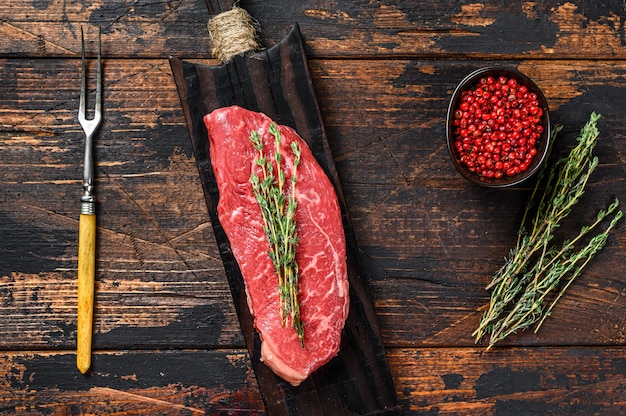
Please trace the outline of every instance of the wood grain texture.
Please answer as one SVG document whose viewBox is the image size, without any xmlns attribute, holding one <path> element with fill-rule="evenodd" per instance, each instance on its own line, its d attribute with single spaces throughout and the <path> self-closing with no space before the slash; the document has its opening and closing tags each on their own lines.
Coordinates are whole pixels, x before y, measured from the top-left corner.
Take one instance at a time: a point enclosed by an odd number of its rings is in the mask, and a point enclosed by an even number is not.
<svg viewBox="0 0 626 416">
<path fill-rule="evenodd" d="M 171 415 L 256 415 L 265 414 L 259 392 L 244 349 L 223 351 L 134 351 L 102 352 L 94 355 L 94 371 L 90 377 L 67 373 L 67 367 L 73 365 L 74 355 L 60 352 L 0 352 L 0 396 L 3 414 L 73 414 L 79 412 L 116 412 L 120 414 Z M 577 414 L 614 415 L 626 412 L 626 353 L 623 348 L 528 348 L 502 349 L 486 354 L 481 348 L 388 349 L 387 355 L 392 367 L 402 414 L 475 415 L 570 415 Z"/>
<path fill-rule="evenodd" d="M 624 4 L 618 1 L 599 3 L 593 0 L 522 2 L 505 3 L 494 0 L 470 3 L 451 0 L 408 1 L 398 2 L 390 0 L 339 2 L 304 0 L 281 1 L 245 0 L 240 5 L 259 21 L 265 46 L 277 44 L 295 22 L 300 24 L 307 43 L 307 54 L 310 58 L 337 57 L 431 57 L 441 56 L 463 58 L 521 59 L 536 56 L 548 59 L 623 59 L 626 54 Z M 31 4 L 17 0 L 7 0 L 0 5 L 0 36 L 7 41 L 0 44 L 0 55 L 25 56 L 79 56 L 80 50 L 78 39 L 81 24 L 89 30 L 101 27 L 105 56 L 126 57 L 166 57 L 171 54 L 184 58 L 209 57 L 210 42 L 206 27 L 209 14 L 204 0 L 141 0 L 137 1 L 119 0 L 94 3 L 88 7 L 59 0 L 34 0 Z"/>
<path fill-rule="evenodd" d="M 10 352 L 0 354 L 0 398 L 2 402 L 2 414 L 27 414 L 38 415 L 83 413 L 102 414 L 185 415 L 227 415 L 235 413 L 245 415 L 263 414 L 263 406 L 253 374 L 249 368 L 246 351 L 234 349 L 226 352 L 208 351 L 128 351 L 102 352 L 94 355 L 93 371 L 88 377 L 76 372 L 67 372 L 75 361 L 74 354 L 36 351 L 24 353 Z"/>
<path fill-rule="evenodd" d="M 567 415 L 584 414 L 607 415 L 622 414 L 626 409 L 624 382 L 624 349 L 566 348 L 528 348 L 502 349 L 493 354 L 469 348 L 463 349 L 433 348 L 416 351 L 403 349 L 390 351 L 389 358 L 393 368 L 408 367 L 408 377 L 400 376 L 398 385 L 399 397 L 404 397 L 404 414 L 471 415 Z"/>
<path fill-rule="evenodd" d="M 538 334 L 521 333 L 487 354 L 469 336 L 489 295 L 483 288 L 514 243 L 528 189 L 488 190 L 471 186 L 456 174 L 445 150 L 443 118 L 452 89 L 469 71 L 492 62 L 514 66 L 529 76 L 546 92 L 554 121 L 565 126 L 555 151 L 564 154 L 592 110 L 602 114 L 597 152 L 600 162 L 584 197 L 561 230 L 577 230 L 616 196 L 626 203 L 626 154 L 624 5 L 619 2 L 568 1 L 522 2 L 397 2 L 241 1 L 260 22 L 264 44 L 274 44 L 298 21 L 303 34 L 314 87 L 371 291 L 402 415 L 587 414 L 610 415 L 626 412 L 625 348 L 626 342 L 626 225 L 622 220 L 602 251 L 559 304 Z M 102 413 L 135 414 L 265 414 L 242 336 L 210 222 L 167 56 L 172 54 L 211 66 L 210 45 L 205 27 L 208 14 L 203 0 L 159 2 L 110 0 L 85 6 L 56 0 L 0 1 L 0 385 L 0 413 L 9 415 Z M 93 373 L 85 378 L 75 370 L 77 237 L 82 168 L 82 133 L 78 124 L 80 25 L 89 33 L 103 23 L 105 121 L 96 140 L 98 211 L 98 239 Z"/>
<path fill-rule="evenodd" d="M 96 256 L 96 217 L 93 213 L 89 214 L 81 213 L 79 219 L 79 229 L 77 271 L 77 338 L 76 343 L 77 367 L 81 373 L 85 374 L 89 369 L 91 364 L 93 322 L 94 296 Z"/>
</svg>

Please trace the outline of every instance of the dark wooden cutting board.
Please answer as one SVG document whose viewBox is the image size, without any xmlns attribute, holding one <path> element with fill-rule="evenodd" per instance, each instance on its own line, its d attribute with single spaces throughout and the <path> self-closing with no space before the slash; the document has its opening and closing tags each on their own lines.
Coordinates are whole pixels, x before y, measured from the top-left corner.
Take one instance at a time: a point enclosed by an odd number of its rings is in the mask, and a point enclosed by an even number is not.
<svg viewBox="0 0 626 416">
<path fill-rule="evenodd" d="M 203 188 L 211 222 L 222 258 L 242 330 L 266 409 L 270 415 L 339 415 L 392 413 L 396 407 L 396 397 L 368 286 L 359 261 L 358 251 L 345 202 L 313 88 L 299 28 L 297 23 L 280 43 L 265 50 L 238 56 L 222 65 L 216 66 L 201 65 L 170 57 L 170 63 L 186 120 Z M 350 290 L 350 310 L 342 336 L 340 353 L 296 388 L 277 376 L 260 361 L 260 344 L 247 303 L 243 279 L 217 215 L 218 191 L 209 156 L 209 141 L 202 117 L 213 110 L 231 105 L 238 105 L 253 111 L 263 112 L 277 122 L 294 128 L 308 144 L 317 160 L 334 184 L 340 202 L 347 244 L 347 255 Z"/>
</svg>

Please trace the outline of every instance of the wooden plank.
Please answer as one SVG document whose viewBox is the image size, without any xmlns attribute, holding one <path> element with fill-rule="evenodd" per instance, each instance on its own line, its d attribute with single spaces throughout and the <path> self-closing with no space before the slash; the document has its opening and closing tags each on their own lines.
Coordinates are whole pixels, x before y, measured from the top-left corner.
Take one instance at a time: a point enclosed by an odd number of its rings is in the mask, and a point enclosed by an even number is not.
<svg viewBox="0 0 626 416">
<path fill-rule="evenodd" d="M 448 95 L 464 74 L 487 62 L 313 60 L 310 66 L 332 150 L 385 342 L 389 346 L 473 345 L 469 334 L 488 295 L 483 289 L 514 242 L 527 189 L 496 191 L 472 187 L 456 174 L 445 151 L 443 124 Z M 96 143 L 100 227 L 96 335 L 96 348 L 221 345 L 244 346 L 210 224 L 169 65 L 165 60 L 105 60 L 105 122 Z M 0 305 L 0 345 L 4 348 L 71 348 L 74 341 L 74 294 L 78 208 L 81 172 L 82 136 L 75 117 L 78 105 L 78 60 L 0 60 L 0 236 Z M 596 151 L 601 163 L 585 196 L 562 230 L 576 230 L 616 196 L 626 202 L 625 155 L 626 122 L 619 109 L 626 108 L 624 87 L 620 80 L 626 75 L 626 64 L 606 62 L 528 61 L 518 65 L 546 91 L 555 119 L 567 127 L 556 151 L 565 150 L 591 110 L 602 112 L 601 135 Z M 622 221 L 604 249 L 577 282 L 538 335 L 523 334 L 510 342 L 537 345 L 621 345 L 624 341 L 626 240 Z"/>
<path fill-rule="evenodd" d="M 94 356 L 94 372 L 89 378 L 72 371 L 74 355 L 66 352 L 0 352 L 0 398 L 3 414 L 104 414 L 114 412 L 121 415 L 141 414 L 148 415 L 192 415 L 199 414 L 228 415 L 232 414 L 253 415 L 265 414 L 257 385 L 245 350 L 234 349 L 213 351 L 126 351 L 96 352 Z M 552 414 L 591 414 L 605 416 L 625 413 L 626 409 L 626 349 L 622 347 L 610 348 L 532 348 L 498 349 L 488 353 L 476 348 L 438 348 L 389 348 L 387 354 L 396 386 L 402 414 L 476 415 L 509 414 L 521 415 Z"/>
<path fill-rule="evenodd" d="M 121 0 L 98 2 L 89 5 L 79 4 L 69 5 L 62 1 L 37 0 L 30 3 L 10 0 L 0 4 L 0 37 L 5 40 L 0 47 L 0 56 L 7 55 L 14 57 L 80 57 L 80 28 L 84 26 L 85 34 L 96 33 L 99 27 L 102 31 L 103 54 L 107 56 L 128 57 L 165 57 L 177 51 L 185 51 L 185 56 L 202 57 L 210 57 L 209 38 L 206 28 L 208 14 L 201 0 L 191 1 L 174 1 L 154 2 L 141 0 L 137 2 Z"/>
<path fill-rule="evenodd" d="M 621 59 L 625 58 L 623 5 L 618 2 L 599 3 L 593 0 L 526 2 L 502 2 L 494 0 L 464 4 L 452 0 L 440 1 L 407 1 L 396 3 L 379 0 L 363 3 L 353 2 L 319 2 L 308 0 L 272 1 L 245 0 L 240 3 L 260 22 L 264 45 L 269 46 L 277 43 L 293 23 L 298 22 L 307 41 L 307 53 L 310 58 L 344 57 L 431 58 L 442 56 L 461 58 L 525 59 L 530 58 L 553 59 Z M 65 2 L 37 0 L 32 3 L 11 0 L 0 3 L 0 37 L 5 40 L 0 46 L 0 55 L 23 56 L 79 56 L 79 25 L 92 32 L 98 26 L 103 29 L 103 49 L 106 56 L 152 58 L 172 55 L 189 58 L 210 57 L 210 42 L 206 27 L 209 16 L 202 0 L 165 2 L 114 0 L 95 3 L 88 7 L 78 5 L 68 6 Z"/>
<path fill-rule="evenodd" d="M 254 376 L 248 366 L 247 353 L 243 350 L 217 351 L 128 351 L 98 352 L 94 354 L 93 371 L 87 378 L 74 370 L 75 355 L 65 352 L 0 352 L 0 397 L 2 414 L 11 415 L 81 414 L 158 415 L 229 415 L 235 408 L 238 414 L 249 415 L 265 414 Z"/>
<path fill-rule="evenodd" d="M 581 414 L 612 415 L 626 412 L 625 375 L 626 349 L 622 348 L 528 348 L 504 349 L 487 353 L 479 349 L 451 349 L 447 348 L 391 350 L 388 355 L 394 373 L 399 399 L 406 414 L 427 414 L 450 415 L 468 414 L 479 415 L 509 414 L 516 415 Z"/>
<path fill-rule="evenodd" d="M 409 56 L 428 58 L 439 56 L 462 58 L 475 57 L 501 59 L 525 59 L 535 57 L 551 59 L 590 59 L 623 56 L 625 50 L 623 36 L 623 6 L 619 4 L 598 4 L 591 1 L 562 2 L 556 1 L 503 3 L 493 0 L 469 3 L 430 0 L 394 2 L 371 1 L 366 4 L 347 2 L 317 4 L 311 1 L 299 1 L 287 9 L 293 13 L 293 20 L 299 22 L 305 35 L 310 58 L 334 56 L 403 58 Z M 245 6 L 269 32 L 270 39 L 280 39 L 279 27 L 284 27 L 285 6 L 279 2 L 269 5 L 262 1 L 252 1 Z"/>
</svg>

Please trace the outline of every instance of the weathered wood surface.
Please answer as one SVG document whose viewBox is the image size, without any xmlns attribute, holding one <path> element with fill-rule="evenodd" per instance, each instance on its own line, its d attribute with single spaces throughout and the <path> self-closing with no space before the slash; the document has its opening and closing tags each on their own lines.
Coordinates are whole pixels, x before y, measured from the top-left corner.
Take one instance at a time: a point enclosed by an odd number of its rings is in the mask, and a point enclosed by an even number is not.
<svg viewBox="0 0 626 416">
<path fill-rule="evenodd" d="M 287 32 L 293 22 L 298 22 L 307 41 L 307 50 L 311 58 L 348 56 L 357 58 L 404 57 L 408 56 L 465 58 L 469 57 L 522 58 L 541 56 L 548 58 L 598 59 L 624 57 L 624 4 L 616 0 L 599 3 L 592 0 L 561 1 L 461 2 L 450 0 L 408 1 L 398 2 L 390 0 L 343 2 L 300 0 L 285 1 L 245 0 L 241 5 L 257 19 L 262 30 L 264 44 L 275 45 Z M 177 0 L 99 1 L 86 5 L 80 2 L 70 3 L 59 0 L 35 0 L 28 2 L 9 0 L 0 4 L 0 54 L 14 56 L 75 56 L 81 50 L 76 41 L 81 25 L 101 26 L 107 54 L 118 57 L 168 56 L 173 53 L 180 57 L 206 57 L 209 51 L 209 38 L 206 28 L 208 12 L 202 0 Z"/>
<path fill-rule="evenodd" d="M 96 355 L 97 368 L 89 378 L 66 370 L 74 364 L 74 355 L 67 352 L 0 352 L 0 397 L 2 414 L 100 414 L 201 415 L 263 414 L 263 405 L 245 350 L 225 351 L 166 351 L 159 353 L 140 351 L 101 352 Z M 399 400 L 404 404 L 402 414 L 543 415 L 559 415 L 622 414 L 624 410 L 624 365 L 626 354 L 623 348 L 526 348 L 504 349 L 485 355 L 483 350 L 471 348 L 390 349 L 387 354 L 391 367 L 399 370 L 396 379 Z"/>
<path fill-rule="evenodd" d="M 459 4 L 455 2 L 321 2 L 303 1 L 241 1 L 263 26 L 264 43 L 276 43 L 296 20 L 301 26 L 324 122 L 372 292 L 399 401 L 405 414 L 618 414 L 626 412 L 626 227 L 622 221 L 597 259 L 576 282 L 538 334 L 522 333 L 488 354 L 470 338 L 487 295 L 483 288 L 513 243 L 528 189 L 492 190 L 473 187 L 456 174 L 445 149 L 443 119 L 451 90 L 467 72 L 494 61 L 516 67 L 531 77 L 546 93 L 554 121 L 566 127 L 555 151 L 565 151 L 592 110 L 602 114 L 597 152 L 601 162 L 582 200 L 563 228 L 575 231 L 615 196 L 626 202 L 626 76 L 623 2 L 562 1 Z M 11 1 L 0 3 L 0 372 L 0 414 L 65 414 L 117 412 L 121 414 L 259 414 L 263 409 L 213 236 L 167 54 L 212 64 L 205 26 L 208 13 L 203 1 L 71 3 L 39 0 L 31 2 Z M 105 121 L 96 142 L 99 241 L 93 375 L 84 378 L 74 367 L 76 250 L 83 138 L 76 119 L 79 90 L 78 28 L 83 24 L 88 35 L 103 24 Z"/>
</svg>

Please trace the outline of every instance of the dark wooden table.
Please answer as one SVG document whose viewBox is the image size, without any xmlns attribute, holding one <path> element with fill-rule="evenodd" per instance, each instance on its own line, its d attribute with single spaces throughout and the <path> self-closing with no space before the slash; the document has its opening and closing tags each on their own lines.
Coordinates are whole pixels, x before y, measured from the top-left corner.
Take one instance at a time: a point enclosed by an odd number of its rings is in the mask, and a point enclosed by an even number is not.
<svg viewBox="0 0 626 416">
<path fill-rule="evenodd" d="M 512 337 L 488 352 L 470 336 L 489 297 L 484 288 L 514 244 L 530 185 L 502 190 L 475 187 L 457 174 L 446 153 L 444 119 L 452 89 L 468 72 L 491 63 L 514 66 L 532 78 L 546 93 L 553 121 L 565 127 L 554 152 L 565 152 L 592 111 L 602 114 L 596 154 L 601 160 L 583 198 L 562 228 L 574 232 L 616 197 L 626 202 L 626 12 L 623 1 L 559 0 L 524 2 L 391 1 L 347 2 L 300 0 L 240 1 L 260 23 L 264 44 L 275 44 L 296 22 L 300 24 L 322 113 L 372 293 L 402 414 L 447 415 L 613 415 L 626 413 L 626 223 L 622 220 L 603 250 L 576 281 L 538 333 L 526 332 Z M 0 2 L 0 414 L 264 414 L 263 404 L 245 346 L 209 220 L 177 92 L 167 59 L 169 55 L 211 64 L 207 26 L 208 12 L 203 0 L 72 2 L 49 0 Z M 85 377 L 75 368 L 77 236 L 84 138 L 76 117 L 78 110 L 81 24 L 93 53 L 98 26 L 102 29 L 104 64 L 104 122 L 96 139 L 98 215 L 98 248 L 93 371 Z"/>
</svg>

